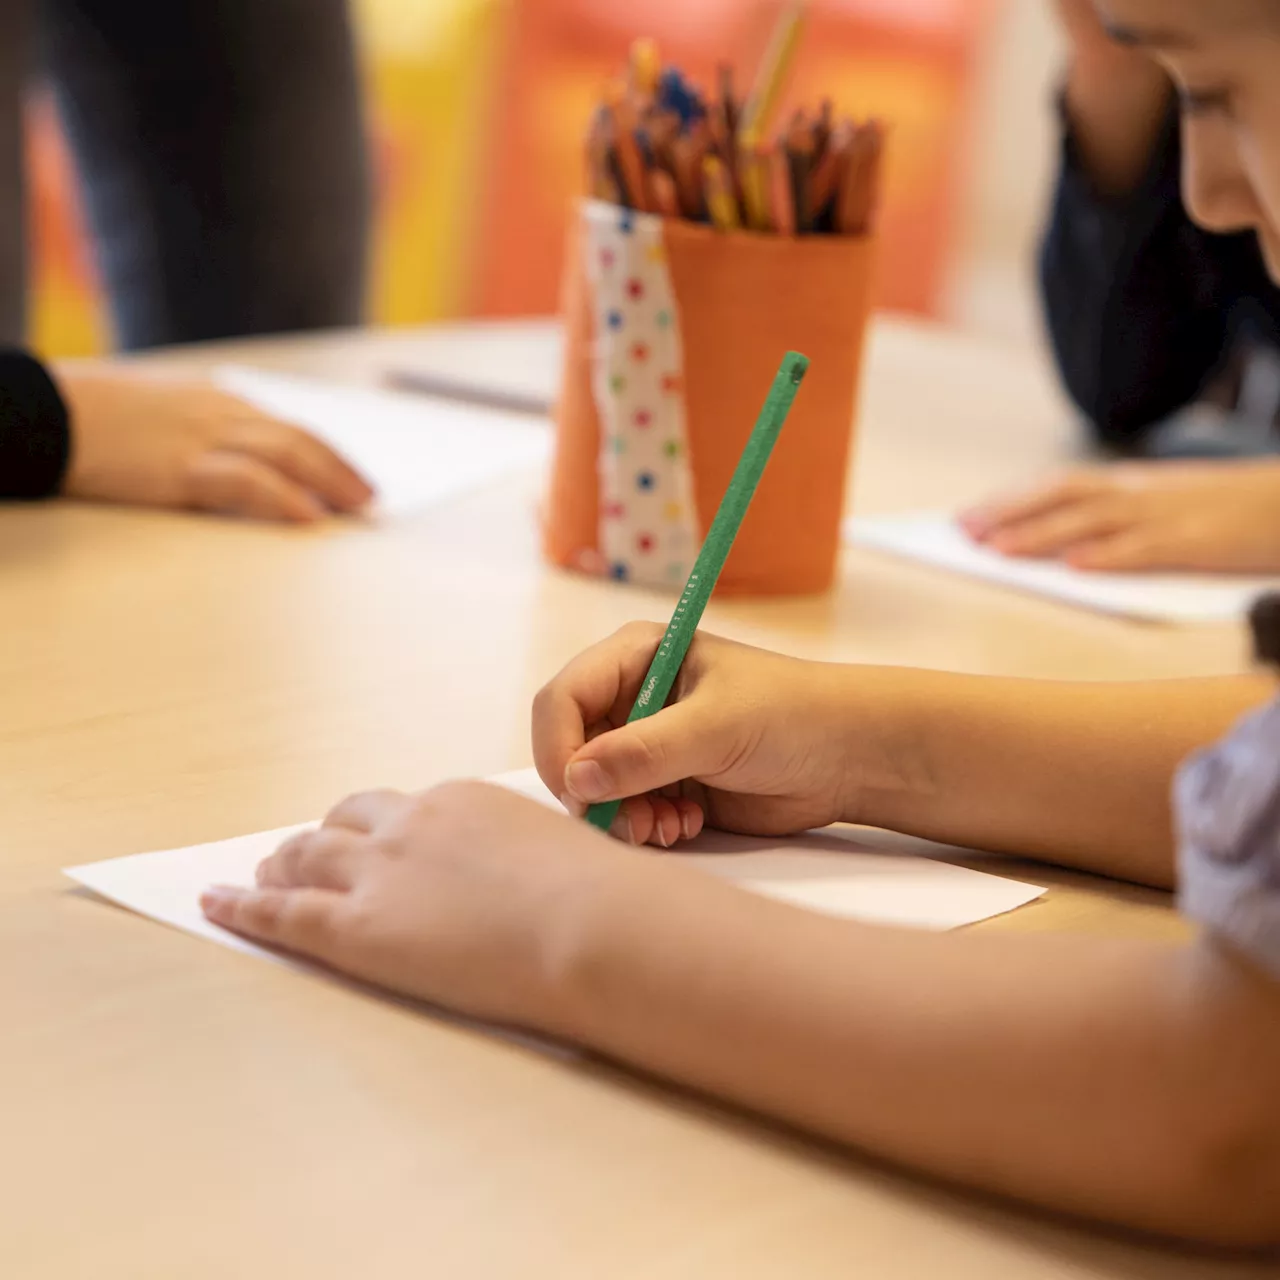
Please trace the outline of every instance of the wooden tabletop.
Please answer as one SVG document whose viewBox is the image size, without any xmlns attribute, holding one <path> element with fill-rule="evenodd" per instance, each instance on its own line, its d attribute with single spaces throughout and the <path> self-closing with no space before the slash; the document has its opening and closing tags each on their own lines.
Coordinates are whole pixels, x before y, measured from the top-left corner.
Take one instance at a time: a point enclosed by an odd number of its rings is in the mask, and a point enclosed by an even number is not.
<svg viewBox="0 0 1280 1280">
<path fill-rule="evenodd" d="M 288 530 L 180 516 L 58 505 L 0 510 L 0 1273 L 16 1280 L 400 1276 L 577 1278 L 970 1277 L 1206 1277 L 1273 1274 L 1269 1270 L 1176 1255 L 942 1191 L 599 1064 L 554 1058 L 147 924 L 66 887 L 58 868 L 71 863 L 224 837 L 314 817 L 347 791 L 376 784 L 416 788 L 450 776 L 487 774 L 529 763 L 527 708 L 534 689 L 573 653 L 634 616 L 666 620 L 669 600 L 544 569 L 533 535 L 539 480 L 527 475 L 395 524 Z M 1243 665 L 1243 640 L 1230 628 L 1172 629 L 1121 622 L 852 552 L 830 598 L 712 605 L 708 628 L 802 655 L 1013 674 L 1108 679 L 1234 671 Z M 1045 369 L 1025 356 L 926 327 L 881 322 L 872 340 L 852 501 L 863 512 L 950 506 L 1062 463 L 1071 451 L 1070 419 Z M 170 366 L 197 370 L 226 359 L 356 381 L 376 381 L 396 365 L 502 380 L 515 391 L 554 386 L 556 335 L 547 325 L 510 325 L 412 334 L 344 334 L 169 354 Z M 984 927 L 1170 934 L 1181 928 L 1164 896 L 1007 861 L 1011 873 L 1054 886 L 1045 901 Z"/>
</svg>

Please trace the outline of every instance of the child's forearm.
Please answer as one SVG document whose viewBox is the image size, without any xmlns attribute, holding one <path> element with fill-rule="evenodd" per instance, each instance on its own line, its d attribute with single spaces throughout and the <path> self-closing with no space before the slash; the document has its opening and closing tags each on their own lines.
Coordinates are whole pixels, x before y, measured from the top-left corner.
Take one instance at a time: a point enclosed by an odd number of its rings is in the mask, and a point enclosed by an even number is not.
<svg viewBox="0 0 1280 1280">
<path fill-rule="evenodd" d="M 1122 684 L 1081 684 L 961 676 L 917 671 L 884 671 L 871 680 L 849 668 L 855 687 L 847 696 L 851 741 L 865 742 L 869 723 L 880 750 L 903 780 L 901 788 L 856 791 L 849 819 L 960 845 L 1031 856 L 1166 888 L 1175 882 L 1169 786 L 1177 766 L 1190 753 L 1220 736 L 1237 718 L 1273 695 L 1273 683 L 1261 676 Z"/>
<path fill-rule="evenodd" d="M 1140 182 L 1149 165 L 1173 91 L 1168 78 L 1156 65 L 1139 54 L 1118 50 L 1102 55 L 1078 55 L 1071 62 L 1065 89 L 1065 102 L 1081 162 L 1094 184 L 1108 196 L 1122 196 L 1132 191 Z"/>
<path fill-rule="evenodd" d="M 1280 997 L 1273 985 L 1214 951 L 1078 938 L 919 934 L 854 926 L 765 901 L 654 860 L 596 896 L 560 940 L 557 1030 L 620 1060 L 937 1176 L 1043 1206 L 1164 1233 L 1244 1245 L 1280 1239 L 1280 1115 L 1273 1089 L 1280 1072 Z"/>
</svg>

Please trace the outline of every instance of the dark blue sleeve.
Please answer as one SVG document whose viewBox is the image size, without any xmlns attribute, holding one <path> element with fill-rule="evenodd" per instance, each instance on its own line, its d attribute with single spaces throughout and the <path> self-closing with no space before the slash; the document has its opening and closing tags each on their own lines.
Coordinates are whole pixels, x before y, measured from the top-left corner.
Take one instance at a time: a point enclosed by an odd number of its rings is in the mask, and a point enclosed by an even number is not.
<svg viewBox="0 0 1280 1280">
<path fill-rule="evenodd" d="M 0 349 L 0 498 L 34 499 L 49 496 L 59 489 L 69 458 L 70 440 L 68 413 L 62 398 L 48 373 L 38 361 L 22 352 Z"/>
<path fill-rule="evenodd" d="M 1186 214 L 1180 195 L 1180 146 L 1177 113 L 1171 110 L 1147 174 L 1133 194 L 1114 200 L 1098 192 L 1080 166 L 1069 131 L 1065 126 L 1061 173 L 1041 254 L 1040 280 L 1048 327 L 1059 370 L 1070 396 L 1094 427 L 1099 442 L 1124 450 L 1138 445 L 1147 428 L 1191 403 L 1225 359 L 1241 280 L 1264 278 L 1252 235 L 1217 236 L 1198 230 Z"/>
</svg>

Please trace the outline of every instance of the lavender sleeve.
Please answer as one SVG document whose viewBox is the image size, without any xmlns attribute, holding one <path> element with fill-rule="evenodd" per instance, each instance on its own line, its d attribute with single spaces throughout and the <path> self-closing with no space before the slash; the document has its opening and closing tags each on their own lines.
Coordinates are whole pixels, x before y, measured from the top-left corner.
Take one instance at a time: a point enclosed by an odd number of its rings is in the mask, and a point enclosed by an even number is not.
<svg viewBox="0 0 1280 1280">
<path fill-rule="evenodd" d="M 1180 837 L 1180 897 L 1182 913 L 1243 953 L 1280 982 L 1280 702 L 1280 698 L 1243 719 L 1225 740 L 1193 757 L 1182 769 L 1175 784 L 1175 805 Z"/>
</svg>

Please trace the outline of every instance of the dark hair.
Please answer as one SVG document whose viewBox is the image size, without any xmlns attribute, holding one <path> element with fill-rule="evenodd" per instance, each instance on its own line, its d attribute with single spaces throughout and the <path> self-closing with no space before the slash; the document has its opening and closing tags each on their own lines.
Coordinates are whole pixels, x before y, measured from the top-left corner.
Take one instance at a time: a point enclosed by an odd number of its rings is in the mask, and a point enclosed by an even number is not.
<svg viewBox="0 0 1280 1280">
<path fill-rule="evenodd" d="M 1270 593 L 1258 599 L 1251 608 L 1249 620 L 1252 632 L 1255 658 L 1258 662 L 1275 667 L 1280 667 L 1280 593 Z"/>
</svg>

